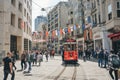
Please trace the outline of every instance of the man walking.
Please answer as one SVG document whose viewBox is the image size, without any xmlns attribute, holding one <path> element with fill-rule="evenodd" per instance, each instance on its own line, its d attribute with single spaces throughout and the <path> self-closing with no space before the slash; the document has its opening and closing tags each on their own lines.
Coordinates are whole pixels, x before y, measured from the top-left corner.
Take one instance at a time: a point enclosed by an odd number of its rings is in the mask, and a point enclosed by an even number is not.
<svg viewBox="0 0 120 80">
<path fill-rule="evenodd" d="M 30 73 L 31 69 L 31 64 L 33 57 L 32 53 L 30 52 L 32 51 L 28 51 L 26 55 L 26 63 L 27 61 L 29 66 L 28 67 L 28 73 Z"/>
<path fill-rule="evenodd" d="M 98 65 L 99 67 L 103 67 L 103 63 L 104 51 L 102 48 L 100 52 L 98 55 Z"/>
<path fill-rule="evenodd" d="M 25 70 L 27 66 L 26 63 L 26 53 L 24 51 L 23 54 L 21 56 L 21 70 L 23 70 L 23 64 L 24 66 L 24 70 Z"/>
<path fill-rule="evenodd" d="M 118 80 L 118 70 L 120 66 L 120 60 L 118 56 L 119 55 L 116 55 L 114 51 L 111 51 L 112 55 L 111 53 L 108 59 L 109 59 L 109 66 L 110 70 L 109 68 L 109 73 L 112 79 L 114 80 Z M 113 77 L 113 73 L 114 71 L 114 75 Z"/>
<path fill-rule="evenodd" d="M 11 74 L 12 75 L 11 80 L 14 80 L 15 74 L 13 70 L 13 66 L 11 58 L 11 53 L 9 52 L 8 51 L 7 55 L 8 56 L 3 59 L 4 69 L 4 76 L 3 80 L 7 80 L 8 74 Z"/>
</svg>

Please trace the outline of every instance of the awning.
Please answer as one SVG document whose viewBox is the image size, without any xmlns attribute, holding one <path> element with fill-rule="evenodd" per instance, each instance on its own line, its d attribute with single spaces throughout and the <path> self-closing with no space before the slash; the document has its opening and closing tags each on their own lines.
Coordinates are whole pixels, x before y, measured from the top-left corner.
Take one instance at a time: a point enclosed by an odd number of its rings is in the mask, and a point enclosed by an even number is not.
<svg viewBox="0 0 120 80">
<path fill-rule="evenodd" d="M 119 33 L 111 34 L 108 35 L 109 38 L 111 38 L 115 37 L 120 36 L 120 31 Z"/>
</svg>

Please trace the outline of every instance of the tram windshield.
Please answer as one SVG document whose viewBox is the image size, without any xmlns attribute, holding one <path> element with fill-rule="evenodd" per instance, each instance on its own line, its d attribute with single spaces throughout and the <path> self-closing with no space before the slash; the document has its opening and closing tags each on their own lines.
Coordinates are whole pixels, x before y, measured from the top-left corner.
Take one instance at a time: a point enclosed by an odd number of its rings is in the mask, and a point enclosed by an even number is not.
<svg viewBox="0 0 120 80">
<path fill-rule="evenodd" d="M 77 50 L 76 49 L 76 44 L 65 44 L 64 47 L 65 51 Z"/>
</svg>

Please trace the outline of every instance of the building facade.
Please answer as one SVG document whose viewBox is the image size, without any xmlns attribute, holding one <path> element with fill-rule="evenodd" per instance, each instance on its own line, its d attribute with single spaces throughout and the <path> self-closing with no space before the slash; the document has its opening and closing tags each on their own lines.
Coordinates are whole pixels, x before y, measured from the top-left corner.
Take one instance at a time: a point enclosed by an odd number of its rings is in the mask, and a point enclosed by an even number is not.
<svg viewBox="0 0 120 80">
<path fill-rule="evenodd" d="M 59 43 L 60 35 L 59 37 L 57 33 L 57 35 L 53 33 L 55 32 L 53 31 L 57 31 L 61 29 L 59 28 L 63 28 L 66 27 L 66 26 L 68 22 L 68 3 L 66 2 L 59 2 L 54 8 L 49 11 L 48 16 L 48 30 L 50 34 L 49 38 L 49 42 L 52 44 L 48 44 L 52 46 L 50 47 L 54 47 L 56 52 L 59 50 L 59 46 L 60 42 Z"/>
<path fill-rule="evenodd" d="M 37 16 L 35 20 L 35 31 L 39 31 L 39 30 L 40 25 L 39 27 L 40 23 L 44 23 L 42 22 L 47 23 L 47 17 L 41 16 Z"/>
<path fill-rule="evenodd" d="M 38 48 L 39 50 L 42 49 L 46 49 L 47 48 L 48 36 L 48 32 L 47 34 L 48 30 L 47 23 L 41 22 L 39 25 L 38 30 L 40 31 L 37 31 L 33 32 L 32 37 L 32 49 L 36 50 L 35 49 L 37 50 Z"/>
<path fill-rule="evenodd" d="M 0 30 L 1 34 L 0 39 L 0 51 L 4 51 L 5 52 L 10 51 L 14 51 L 16 54 L 17 52 L 21 53 L 22 51 L 31 49 L 31 43 L 32 37 L 31 39 L 32 33 L 31 34 L 32 28 L 32 0 L 0 0 L 0 19 L 1 17 L 0 24 Z"/>
</svg>

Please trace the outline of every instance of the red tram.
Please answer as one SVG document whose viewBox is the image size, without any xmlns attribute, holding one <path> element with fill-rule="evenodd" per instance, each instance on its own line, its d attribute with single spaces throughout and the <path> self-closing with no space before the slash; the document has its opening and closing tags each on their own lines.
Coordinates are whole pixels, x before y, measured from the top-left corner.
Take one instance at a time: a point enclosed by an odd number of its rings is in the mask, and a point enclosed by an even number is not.
<svg viewBox="0 0 120 80">
<path fill-rule="evenodd" d="M 70 39 L 66 40 L 66 41 L 63 46 L 64 46 L 64 55 L 63 53 L 64 62 L 72 62 L 77 63 L 78 59 L 78 53 L 77 48 L 77 44 L 76 40 Z"/>
</svg>

